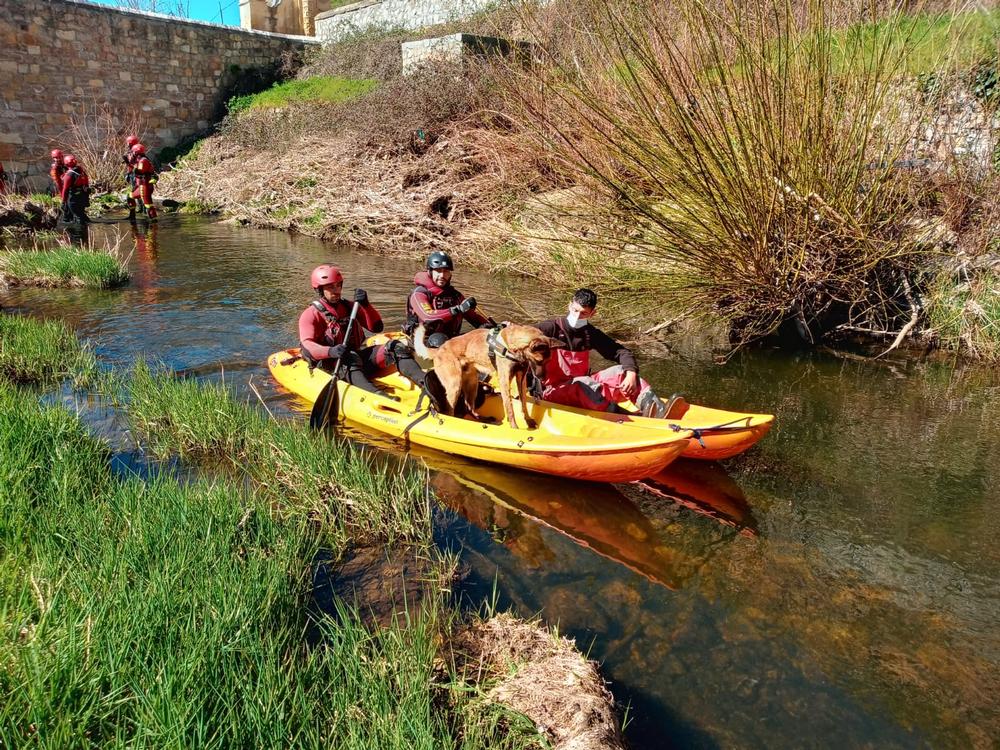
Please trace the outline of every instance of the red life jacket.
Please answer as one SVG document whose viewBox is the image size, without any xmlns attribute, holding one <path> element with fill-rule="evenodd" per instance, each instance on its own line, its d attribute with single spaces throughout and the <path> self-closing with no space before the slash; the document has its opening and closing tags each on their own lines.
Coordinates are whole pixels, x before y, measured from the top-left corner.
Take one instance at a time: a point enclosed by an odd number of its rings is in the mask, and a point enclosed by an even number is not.
<svg viewBox="0 0 1000 750">
<path fill-rule="evenodd" d="M 49 173 L 51 178 L 58 188 L 61 188 L 62 178 L 67 168 L 59 161 L 53 160 L 51 164 Z"/>
<path fill-rule="evenodd" d="M 89 187 L 89 178 L 84 169 L 78 165 L 76 167 L 68 168 L 65 172 L 70 175 L 70 192 L 76 192 L 82 191 Z"/>
<path fill-rule="evenodd" d="M 423 271 L 417 273 L 414 278 L 415 287 L 407 299 L 406 306 L 406 319 L 403 330 L 409 335 L 419 326 L 420 320 L 413 308 L 412 299 L 414 293 L 422 291 L 428 295 L 432 307 L 436 310 L 448 309 L 461 303 L 464 297 L 460 292 L 450 285 L 446 287 L 436 286 L 432 281 L 429 272 Z M 446 321 L 430 321 L 425 324 L 425 330 L 428 335 L 439 332 L 452 336 L 460 331 L 464 316 L 457 315 Z"/>
<path fill-rule="evenodd" d="M 324 337 L 324 343 L 328 346 L 335 346 L 344 342 L 344 334 L 350 318 L 351 307 L 342 298 L 334 306 L 321 298 L 310 302 L 323 316 L 327 323 L 327 327 Z M 357 348 L 364 342 L 364 331 L 356 318 L 347 341 L 348 345 L 352 348 Z"/>
<path fill-rule="evenodd" d="M 590 365 L 589 360 L 591 347 L 589 333 L 586 329 L 582 332 L 584 338 L 584 349 L 580 351 L 571 351 L 567 349 L 552 349 L 550 357 L 546 363 L 544 382 L 544 387 L 551 387 L 572 380 L 573 378 L 586 376 L 590 374 Z M 567 340 L 569 339 L 563 320 L 559 319 L 557 323 Z"/>
<path fill-rule="evenodd" d="M 156 176 L 156 173 L 151 161 L 146 156 L 141 156 L 132 163 L 131 168 L 137 181 L 147 181 Z"/>
</svg>

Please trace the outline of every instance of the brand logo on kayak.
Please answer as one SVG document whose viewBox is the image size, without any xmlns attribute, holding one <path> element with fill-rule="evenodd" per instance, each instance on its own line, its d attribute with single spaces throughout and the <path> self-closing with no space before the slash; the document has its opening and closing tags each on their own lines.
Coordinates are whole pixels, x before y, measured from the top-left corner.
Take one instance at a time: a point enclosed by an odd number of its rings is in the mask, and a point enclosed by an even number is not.
<svg viewBox="0 0 1000 750">
<path fill-rule="evenodd" d="M 395 425 L 398 421 L 396 418 L 380 413 L 370 410 L 367 413 L 369 418 L 383 422 L 390 425 Z"/>
</svg>

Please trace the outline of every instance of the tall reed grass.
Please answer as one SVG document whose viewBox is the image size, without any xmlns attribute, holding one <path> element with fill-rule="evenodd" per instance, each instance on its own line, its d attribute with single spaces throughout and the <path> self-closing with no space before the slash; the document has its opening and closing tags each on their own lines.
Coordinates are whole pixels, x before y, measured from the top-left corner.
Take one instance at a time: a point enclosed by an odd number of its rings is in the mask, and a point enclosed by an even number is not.
<svg viewBox="0 0 1000 750">
<path fill-rule="evenodd" d="M 180 483 L 160 477 L 147 484 L 111 475 L 107 446 L 88 435 L 79 420 L 61 408 L 44 407 L 8 383 L 0 382 L 0 555 L 0 744 L 4 747 L 295 747 L 382 748 L 523 747 L 517 736 L 503 735 L 501 723 L 467 710 L 468 696 L 449 690 L 435 674 L 435 654 L 447 619 L 437 597 L 416 616 L 382 629 L 368 629 L 346 603 L 336 619 L 309 615 L 310 563 L 320 544 L 316 528 L 305 517 L 274 514 L 272 498 L 227 481 Z"/>
<path fill-rule="evenodd" d="M 668 304 L 675 314 L 696 318 L 720 316 L 728 322 L 734 343 L 747 342 L 793 320 L 804 337 L 815 339 L 841 322 L 863 320 L 872 328 L 896 329 L 910 314 L 903 292 L 918 253 L 902 229 L 910 208 L 895 168 L 920 125 L 919 98 L 905 77 L 908 55 L 920 39 L 917 19 L 868 4 L 849 12 L 827 0 L 753 0 L 749 2 L 680 0 L 672 4 L 619 2 L 589 4 L 592 27 L 579 35 L 570 55 L 557 50 L 517 83 L 518 92 L 536 90 L 521 110 L 525 119 L 544 124 L 534 130 L 562 174 L 589 187 L 593 198 L 561 211 L 567 222 L 587 231 L 563 237 L 564 245 L 637 258 L 654 307 Z M 851 30 L 863 20 L 879 19 L 859 33 Z M 604 279 L 604 288 L 614 288 L 614 279 Z"/>
<path fill-rule="evenodd" d="M 0 378 L 23 384 L 51 384 L 68 377 L 78 384 L 89 382 L 96 373 L 96 359 L 87 346 L 81 344 L 71 329 L 60 320 L 40 320 L 8 314 L 0 314 Z"/>
<path fill-rule="evenodd" d="M 304 426 L 276 422 L 260 409 L 237 401 L 226 386 L 176 378 L 167 373 L 154 373 L 146 363 L 139 363 L 124 387 L 127 412 L 135 430 L 149 440 L 153 450 L 162 455 L 173 453 L 245 472 L 258 490 L 295 515 L 305 514 L 322 523 L 325 531 L 337 538 L 364 541 L 426 540 L 431 515 L 425 477 L 420 471 L 379 465 L 373 456 L 347 443 L 336 443 L 305 430 Z"/>
</svg>

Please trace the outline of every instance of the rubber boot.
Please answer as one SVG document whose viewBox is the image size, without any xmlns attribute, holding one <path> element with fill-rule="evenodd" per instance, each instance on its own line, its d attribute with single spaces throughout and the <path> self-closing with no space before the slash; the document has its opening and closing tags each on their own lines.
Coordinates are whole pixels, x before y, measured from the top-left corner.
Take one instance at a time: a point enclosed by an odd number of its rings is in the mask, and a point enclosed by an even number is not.
<svg viewBox="0 0 1000 750">
<path fill-rule="evenodd" d="M 642 416 L 652 418 L 664 418 L 668 411 L 667 404 L 660 399 L 651 388 L 648 388 L 638 395 L 640 396 L 636 400 L 636 405 L 639 409 Z"/>
<path fill-rule="evenodd" d="M 157 210 L 154 205 L 150 204 L 145 206 L 147 215 L 150 220 L 155 220 L 157 217 Z"/>
<path fill-rule="evenodd" d="M 412 357 L 399 357 L 396 362 L 398 372 L 419 387 L 423 387 L 426 376 L 426 373 Z"/>
</svg>

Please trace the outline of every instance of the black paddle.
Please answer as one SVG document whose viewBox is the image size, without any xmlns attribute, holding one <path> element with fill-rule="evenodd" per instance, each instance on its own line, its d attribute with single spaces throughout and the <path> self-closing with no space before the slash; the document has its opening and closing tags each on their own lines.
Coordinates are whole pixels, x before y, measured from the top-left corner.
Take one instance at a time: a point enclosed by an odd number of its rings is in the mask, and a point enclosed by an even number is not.
<svg viewBox="0 0 1000 750">
<path fill-rule="evenodd" d="M 339 404 L 339 391 L 337 384 L 342 357 L 336 360 L 331 378 L 321 391 L 314 404 L 310 417 L 310 428 L 314 430 L 324 430 L 329 426 L 331 414 L 336 417 Z M 360 304 L 355 300 L 348 322 L 344 338 L 345 345 L 349 338 Z"/>
</svg>

